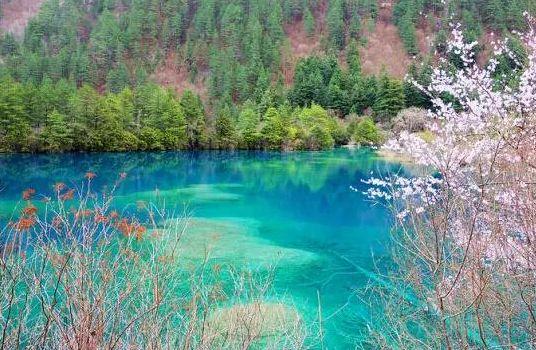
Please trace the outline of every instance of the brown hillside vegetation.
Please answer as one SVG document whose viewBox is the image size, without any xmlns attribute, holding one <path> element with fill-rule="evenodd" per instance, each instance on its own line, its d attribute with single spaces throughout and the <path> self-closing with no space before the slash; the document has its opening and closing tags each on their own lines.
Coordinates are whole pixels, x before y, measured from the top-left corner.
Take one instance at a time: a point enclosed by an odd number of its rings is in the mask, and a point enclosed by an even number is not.
<svg viewBox="0 0 536 350">
<path fill-rule="evenodd" d="M 418 47 L 421 54 L 425 55 L 429 53 L 433 46 L 436 34 L 442 24 L 440 18 L 429 15 L 421 17 L 417 24 L 416 31 L 416 38 Z"/>
<path fill-rule="evenodd" d="M 284 82 L 287 86 L 291 85 L 293 81 L 294 71 L 297 63 L 299 59 L 313 55 L 318 55 L 322 53 L 322 50 L 320 44 L 319 33 L 315 33 L 312 37 L 308 36 L 303 26 L 303 21 L 299 20 L 285 26 L 285 30 L 288 40 L 287 44 L 282 49 L 281 70 L 284 78 Z"/>
<path fill-rule="evenodd" d="M 383 3 L 380 7 L 379 19 L 374 27 L 374 31 L 365 31 L 363 34 L 367 41 L 366 46 L 360 50 L 363 72 L 366 74 L 379 74 L 383 69 L 389 74 L 400 78 L 404 77 L 411 62 L 411 58 L 408 55 L 398 34 L 398 30 L 391 20 L 392 14 L 392 7 L 391 3 Z"/>
<path fill-rule="evenodd" d="M 321 38 L 324 32 L 325 26 L 325 20 L 328 7 L 328 0 L 321 0 L 317 5 L 313 12 L 315 20 L 315 33 L 311 36 L 307 35 L 304 27 L 303 18 L 297 18 L 291 23 L 285 25 L 285 33 L 288 40 L 286 45 L 282 48 L 281 70 L 284 78 L 284 81 L 287 86 L 291 85 L 293 81 L 294 71 L 297 63 L 299 59 L 313 55 L 318 55 L 323 53 L 321 45 Z"/>
<path fill-rule="evenodd" d="M 178 63 L 177 57 L 175 53 L 170 53 L 162 64 L 156 68 L 155 72 L 151 75 L 151 79 L 156 83 L 160 85 L 174 89 L 177 93 L 182 94 L 185 90 L 189 90 L 199 95 L 204 100 L 206 100 L 207 94 L 207 90 L 202 77 L 204 74 L 200 73 L 194 82 L 191 81 L 187 67 Z"/>
<path fill-rule="evenodd" d="M 0 19 L 0 30 L 4 32 L 10 32 L 19 37 L 23 36 L 25 27 L 30 19 L 37 14 L 44 0 L 9 0 L 2 4 L 2 16 Z"/>
</svg>

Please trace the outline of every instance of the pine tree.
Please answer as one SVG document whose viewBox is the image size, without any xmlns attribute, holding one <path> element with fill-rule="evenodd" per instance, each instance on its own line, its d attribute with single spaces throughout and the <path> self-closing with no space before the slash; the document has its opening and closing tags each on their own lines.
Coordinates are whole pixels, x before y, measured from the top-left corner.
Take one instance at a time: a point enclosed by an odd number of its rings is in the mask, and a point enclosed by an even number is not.
<svg viewBox="0 0 536 350">
<path fill-rule="evenodd" d="M 31 149 L 31 138 L 32 134 L 27 114 L 24 107 L 24 92 L 22 86 L 11 81 L 0 83 L 0 150 L 5 151 L 13 151 L 18 152 L 23 151 L 27 151 Z"/>
<path fill-rule="evenodd" d="M 189 148 L 193 149 L 197 149 L 205 147 L 207 142 L 207 134 L 204 109 L 201 101 L 199 97 L 195 95 L 190 91 L 186 90 L 181 98 L 180 103 L 185 116 L 187 128 L 186 131 Z"/>
<path fill-rule="evenodd" d="M 361 65 L 359 52 L 357 44 L 357 42 L 355 39 L 351 39 L 349 44 L 347 48 L 346 60 L 347 62 L 350 74 L 354 76 L 360 76 L 361 74 Z"/>
<path fill-rule="evenodd" d="M 329 8 L 327 16 L 327 25 L 329 33 L 329 38 L 330 46 L 335 49 L 339 50 L 343 48 L 345 42 L 344 33 L 344 25 L 342 5 L 341 0 L 334 0 L 329 2 Z"/>
<path fill-rule="evenodd" d="M 259 131 L 260 118 L 258 114 L 254 109 L 254 105 L 250 103 L 246 103 L 244 108 L 240 114 L 238 120 L 238 127 L 241 138 L 240 145 L 241 148 L 250 149 L 254 149 L 258 148 L 261 135 Z"/>
<path fill-rule="evenodd" d="M 427 86 L 430 84 L 431 68 L 428 61 L 426 61 L 421 64 L 420 71 L 415 64 L 411 64 L 407 74 L 408 78 L 403 83 L 406 107 L 414 106 L 425 109 L 433 108 L 429 97 L 425 93 L 415 86 L 415 81 L 421 86 Z"/>
<path fill-rule="evenodd" d="M 376 101 L 373 107 L 376 117 L 380 120 L 388 120 L 396 115 L 400 110 L 404 108 L 405 100 L 403 87 L 401 82 L 395 79 L 391 79 L 384 73 L 380 78 L 378 86 L 378 89 Z"/>
<path fill-rule="evenodd" d="M 108 11 L 104 11 L 102 15 L 99 17 L 99 21 L 91 35 L 92 48 L 91 53 L 99 73 L 102 78 L 99 80 L 104 80 L 107 71 L 117 60 L 121 52 L 121 40 L 122 33 L 113 14 Z"/>
<path fill-rule="evenodd" d="M 110 70 L 107 77 L 106 82 L 106 87 L 109 92 L 118 93 L 126 87 L 130 85 L 130 79 L 128 69 L 124 63 L 120 63 L 117 68 Z"/>
<path fill-rule="evenodd" d="M 524 10 L 522 5 L 519 0 L 511 0 L 507 2 L 506 13 L 506 25 L 508 29 L 512 31 L 515 30 L 519 31 L 523 30 L 526 26 L 526 21 L 523 15 Z"/>
<path fill-rule="evenodd" d="M 307 7 L 305 11 L 305 13 L 303 23 L 306 34 L 310 37 L 314 36 L 315 30 L 315 20 L 309 7 Z"/>
<path fill-rule="evenodd" d="M 411 55 L 416 55 L 418 52 L 416 38 L 415 30 L 415 26 L 412 20 L 411 12 L 408 11 L 399 22 L 398 26 L 401 38 L 403 42 L 407 52 Z"/>
<path fill-rule="evenodd" d="M 19 50 L 19 46 L 17 42 L 12 34 L 8 32 L 4 34 L 2 38 L 0 38 L 0 55 L 3 56 L 8 56 L 15 55 Z"/>
<path fill-rule="evenodd" d="M 220 112 L 217 117 L 215 121 L 216 144 L 219 149 L 232 149 L 236 148 L 237 144 L 237 137 L 233 122 L 231 117 L 231 113 L 229 107 L 225 106 Z"/>
<path fill-rule="evenodd" d="M 261 131 L 262 138 L 263 142 L 265 148 L 269 149 L 273 149 L 277 150 L 282 149 L 287 135 L 287 130 L 285 126 L 284 122 L 278 110 L 273 107 L 269 107 L 264 117 L 264 125 Z"/>
<path fill-rule="evenodd" d="M 327 90 L 326 107 L 330 109 L 341 111 L 342 115 L 348 114 L 349 110 L 348 99 L 347 92 L 342 89 L 343 84 L 342 79 L 342 72 L 338 69 L 331 77 Z"/>
<path fill-rule="evenodd" d="M 353 133 L 352 137 L 354 141 L 358 144 L 367 145 L 376 145 L 381 143 L 382 137 L 379 128 L 375 124 L 372 118 L 368 117 L 364 117 L 362 120 L 357 123 L 353 129 Z"/>
<path fill-rule="evenodd" d="M 485 18 L 488 24 L 489 24 L 494 28 L 498 30 L 502 30 L 506 28 L 505 20 L 506 16 L 505 9 L 501 0 L 489 0 L 489 1 L 485 9 Z"/>
<path fill-rule="evenodd" d="M 303 134 L 304 148 L 312 150 L 317 150 L 331 148 L 333 147 L 335 142 L 331 134 L 332 130 L 332 126 L 331 119 L 326 110 L 318 105 L 314 104 L 310 107 L 304 108 L 299 114 L 299 119 L 303 126 L 304 136 Z"/>
</svg>

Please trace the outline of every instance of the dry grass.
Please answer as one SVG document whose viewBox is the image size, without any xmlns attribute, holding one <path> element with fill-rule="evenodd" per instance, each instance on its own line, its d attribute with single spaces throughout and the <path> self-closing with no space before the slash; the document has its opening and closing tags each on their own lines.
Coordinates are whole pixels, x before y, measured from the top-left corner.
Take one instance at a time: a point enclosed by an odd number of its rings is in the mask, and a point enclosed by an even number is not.
<svg viewBox="0 0 536 350">
<path fill-rule="evenodd" d="M 6 32 L 11 32 L 17 37 L 22 37 L 27 24 L 30 19 L 37 14 L 44 0 L 12 0 L 2 5 L 2 16 L 0 19 L 0 30 Z"/>
<path fill-rule="evenodd" d="M 404 77 L 411 62 L 411 58 L 407 54 L 399 35 L 398 30 L 392 22 L 392 9 L 388 7 L 380 9 L 379 18 L 372 33 L 365 30 L 363 34 L 367 41 L 366 46 L 360 50 L 363 72 L 366 74 L 380 74 L 383 70 L 390 75 L 400 78 Z"/>
<path fill-rule="evenodd" d="M 186 90 L 190 90 L 201 97 L 205 102 L 208 95 L 204 80 L 206 75 L 204 72 L 200 73 L 194 82 L 191 81 L 186 65 L 178 63 L 177 56 L 174 52 L 170 52 L 162 63 L 156 68 L 155 72 L 151 75 L 151 79 L 158 84 L 167 87 L 174 89 L 177 93 L 181 94 Z"/>
<path fill-rule="evenodd" d="M 316 32 L 313 36 L 308 36 L 303 25 L 303 20 L 300 19 L 289 24 L 285 25 L 285 32 L 288 40 L 286 45 L 282 48 L 281 70 L 284 80 L 286 86 L 290 86 L 293 82 L 294 73 L 296 65 L 299 59 L 313 55 L 318 55 L 323 52 L 320 43 L 320 32 L 318 24 Z"/>
</svg>

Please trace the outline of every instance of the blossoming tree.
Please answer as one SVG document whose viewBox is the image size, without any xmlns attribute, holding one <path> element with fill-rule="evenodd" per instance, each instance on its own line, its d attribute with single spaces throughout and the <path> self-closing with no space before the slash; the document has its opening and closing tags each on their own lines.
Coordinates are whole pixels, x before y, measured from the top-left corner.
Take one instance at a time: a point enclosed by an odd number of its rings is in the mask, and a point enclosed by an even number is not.
<svg viewBox="0 0 536 350">
<path fill-rule="evenodd" d="M 394 211 L 396 224 L 393 230 L 393 246 L 396 269 L 387 276 L 390 282 L 374 287 L 373 309 L 382 314 L 377 323 L 369 325 L 373 343 L 386 347 L 447 349 L 504 347 L 512 349 L 536 346 L 536 33 L 531 25 L 529 31 L 521 37 L 528 51 L 527 61 L 521 62 L 510 52 L 506 40 L 496 44 L 494 55 L 485 67 L 477 65 L 473 49 L 476 43 L 466 43 L 459 27 L 454 27 L 448 51 L 459 58 L 461 68 L 453 69 L 444 64 L 434 70 L 430 86 L 418 86 L 431 97 L 434 107 L 429 113 L 427 127 L 434 136 L 425 141 L 419 135 L 404 132 L 386 144 L 386 148 L 409 155 L 415 162 L 430 170 L 423 175 L 409 178 L 397 175 L 369 180 L 370 187 L 367 193 L 374 200 L 387 201 Z M 496 72 L 500 56 L 513 60 L 521 72 L 515 84 L 509 84 Z"/>
</svg>

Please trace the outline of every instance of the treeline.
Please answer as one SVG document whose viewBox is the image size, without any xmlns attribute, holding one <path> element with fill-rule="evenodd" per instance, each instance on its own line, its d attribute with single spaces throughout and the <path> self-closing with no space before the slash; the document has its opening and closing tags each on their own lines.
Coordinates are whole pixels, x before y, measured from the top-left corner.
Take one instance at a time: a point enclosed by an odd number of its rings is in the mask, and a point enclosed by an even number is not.
<svg viewBox="0 0 536 350">
<path fill-rule="evenodd" d="M 159 150 L 192 149 L 275 149 L 280 150 L 323 149 L 352 142 L 368 144 L 381 143 L 382 135 L 375 123 L 380 122 L 386 125 L 402 109 L 409 106 L 428 107 L 430 101 L 408 81 L 404 82 L 383 74 L 378 77 L 362 75 L 356 41 L 352 41 L 347 49 L 347 68 L 343 68 L 334 55 L 309 57 L 299 60 L 295 73 L 293 86 L 287 90 L 280 84 L 270 85 L 258 101 L 250 98 L 243 103 L 220 103 L 214 106 L 204 105 L 200 98 L 189 91 L 180 96 L 171 90 L 147 83 L 132 88 L 126 87 L 116 92 L 100 93 L 88 83 L 78 89 L 77 84 L 64 79 L 55 82 L 47 78 L 41 84 L 16 82 L 11 79 L 2 80 L 0 95 L 0 151 L 35 152 Z M 410 76 L 425 86 L 431 70 L 429 66 L 411 67 Z"/>
<path fill-rule="evenodd" d="M 352 140 L 367 144 L 380 142 L 381 136 L 373 121 L 369 118 L 354 118 L 345 122 L 317 104 L 306 107 L 293 107 L 287 103 L 265 108 L 248 102 L 239 108 L 225 107 L 208 116 L 199 97 L 188 91 L 178 97 L 173 91 L 154 85 L 143 85 L 133 90 L 126 88 L 117 93 L 100 94 L 88 84 L 79 88 L 64 80 L 54 83 L 48 80 L 39 86 L 6 80 L 0 83 L 0 152 L 120 151 L 198 149 L 236 149 L 315 150 L 328 148 L 347 143 Z"/>
</svg>

